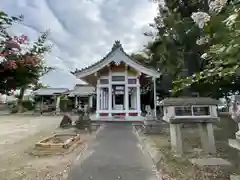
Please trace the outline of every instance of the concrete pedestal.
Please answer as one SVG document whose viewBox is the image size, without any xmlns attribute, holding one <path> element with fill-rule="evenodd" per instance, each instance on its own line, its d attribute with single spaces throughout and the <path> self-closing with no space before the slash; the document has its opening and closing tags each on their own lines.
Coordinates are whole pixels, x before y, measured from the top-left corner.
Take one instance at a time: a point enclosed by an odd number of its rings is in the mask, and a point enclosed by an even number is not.
<svg viewBox="0 0 240 180">
<path fill-rule="evenodd" d="M 183 152 L 182 137 L 180 124 L 170 124 L 170 128 L 171 142 L 172 151 L 176 153 L 177 154 L 181 155 Z"/>
<path fill-rule="evenodd" d="M 240 144 L 238 140 L 236 139 L 229 139 L 228 142 L 229 146 L 236 149 L 240 151 Z"/>
<path fill-rule="evenodd" d="M 197 126 L 199 126 L 201 141 L 203 148 L 206 152 L 211 153 L 216 153 L 216 151 L 214 135 L 212 123 L 201 123 Z"/>
<path fill-rule="evenodd" d="M 214 135 L 212 123 L 198 123 L 199 131 L 200 131 L 201 141 L 203 148 L 206 152 L 214 154 L 216 151 Z M 181 130 L 181 124 L 170 124 L 170 128 L 171 142 L 172 151 L 180 155 L 183 153 L 183 146 Z"/>
</svg>

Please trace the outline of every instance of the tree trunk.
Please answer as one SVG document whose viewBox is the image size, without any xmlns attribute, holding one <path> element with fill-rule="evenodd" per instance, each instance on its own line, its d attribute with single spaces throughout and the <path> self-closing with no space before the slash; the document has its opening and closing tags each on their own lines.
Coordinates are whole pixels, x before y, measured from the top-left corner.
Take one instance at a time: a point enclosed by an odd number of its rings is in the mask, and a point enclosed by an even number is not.
<svg viewBox="0 0 240 180">
<path fill-rule="evenodd" d="M 20 90 L 20 92 L 18 100 L 18 112 L 21 112 L 19 113 L 23 112 L 23 107 L 22 103 L 24 95 L 25 89 L 25 87 L 22 87 Z"/>
</svg>

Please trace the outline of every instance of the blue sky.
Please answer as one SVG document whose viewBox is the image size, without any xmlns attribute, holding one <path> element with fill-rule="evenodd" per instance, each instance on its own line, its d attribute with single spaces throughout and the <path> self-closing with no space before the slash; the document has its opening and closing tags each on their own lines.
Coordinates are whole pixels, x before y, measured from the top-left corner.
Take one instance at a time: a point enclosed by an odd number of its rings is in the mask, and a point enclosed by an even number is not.
<svg viewBox="0 0 240 180">
<path fill-rule="evenodd" d="M 51 31 L 49 39 L 50 43 L 53 44 L 52 52 L 45 57 L 47 65 L 66 71 L 88 66 L 102 58 L 110 49 L 115 40 L 120 40 L 125 50 L 129 53 L 140 50 L 149 39 L 142 34 L 150 29 L 148 25 L 149 23 L 153 22 L 153 18 L 157 12 L 157 5 L 147 0 L 62 0 L 1 0 L 0 9 L 6 12 L 10 15 L 24 15 L 24 22 L 20 24 L 15 25 L 10 29 L 11 33 L 18 35 L 23 34 L 28 35 L 30 39 L 36 39 L 40 33 L 48 29 Z M 58 82 L 60 78 L 55 74 L 48 78 L 51 79 L 50 83 L 56 81 Z"/>
</svg>

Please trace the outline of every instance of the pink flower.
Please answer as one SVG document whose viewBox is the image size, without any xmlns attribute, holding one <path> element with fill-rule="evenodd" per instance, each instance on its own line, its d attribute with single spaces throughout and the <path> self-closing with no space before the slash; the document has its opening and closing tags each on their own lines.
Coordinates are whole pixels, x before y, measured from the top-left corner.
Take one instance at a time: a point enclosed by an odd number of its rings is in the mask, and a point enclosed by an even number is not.
<svg viewBox="0 0 240 180">
<path fill-rule="evenodd" d="M 4 67 L 7 69 L 17 69 L 17 65 L 15 60 L 8 60 L 10 61 L 6 61 L 4 64 Z"/>
<path fill-rule="evenodd" d="M 23 44 L 27 42 L 28 41 L 28 37 L 25 35 L 20 35 L 22 36 L 17 37 L 19 36 L 14 36 L 13 40 L 18 43 L 21 44 Z"/>
</svg>

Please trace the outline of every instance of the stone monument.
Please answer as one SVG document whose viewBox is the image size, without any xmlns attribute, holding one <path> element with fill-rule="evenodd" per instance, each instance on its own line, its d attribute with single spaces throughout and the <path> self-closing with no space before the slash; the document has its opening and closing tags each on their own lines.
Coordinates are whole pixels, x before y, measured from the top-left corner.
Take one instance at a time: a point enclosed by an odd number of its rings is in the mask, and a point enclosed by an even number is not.
<svg viewBox="0 0 240 180">
<path fill-rule="evenodd" d="M 154 119 L 153 114 L 155 113 L 153 113 L 151 108 L 150 105 L 146 105 L 145 109 L 146 113 L 146 120 L 153 120 Z"/>
<path fill-rule="evenodd" d="M 61 97 L 62 96 L 58 95 L 54 98 L 56 98 L 56 104 L 55 111 L 55 115 L 59 115 L 61 111 L 60 108 Z"/>
<path fill-rule="evenodd" d="M 60 128 L 65 128 L 73 126 L 72 125 L 72 120 L 69 114 L 65 114 L 63 117 L 63 118 L 60 124 Z"/>
<path fill-rule="evenodd" d="M 82 108 L 83 107 L 79 108 L 78 113 L 79 114 L 78 119 L 75 123 L 76 124 L 76 128 L 81 129 L 88 129 L 89 132 L 92 133 L 91 120 L 89 116 L 89 110 L 88 105 L 86 105 Z"/>
<path fill-rule="evenodd" d="M 211 125 L 219 120 L 217 112 L 217 105 L 219 101 L 209 98 L 204 98 L 196 97 L 192 98 L 186 97 L 187 98 L 181 97 L 183 98 L 168 98 L 164 99 L 161 103 L 164 113 L 163 120 L 170 124 L 170 130 L 171 142 L 172 150 L 177 154 L 181 155 L 183 152 L 181 128 L 181 124 L 197 124 L 200 133 L 201 141 L 204 150 L 209 153 L 216 153 L 215 140 L 214 138 L 213 125 Z"/>
<path fill-rule="evenodd" d="M 154 116 L 155 113 L 154 112 L 148 104 L 145 109 L 147 113 L 146 114 L 145 119 L 143 125 L 144 129 L 144 133 L 151 134 L 149 133 L 153 134 L 157 134 L 162 133 L 163 128 L 166 123 L 160 120 L 156 120 L 158 119 Z"/>
<path fill-rule="evenodd" d="M 229 111 L 230 114 L 232 119 L 238 124 L 238 131 L 235 133 L 236 139 L 229 139 L 229 145 L 234 148 L 240 150 L 240 95 L 234 95 L 231 97 L 231 101 Z"/>
</svg>

